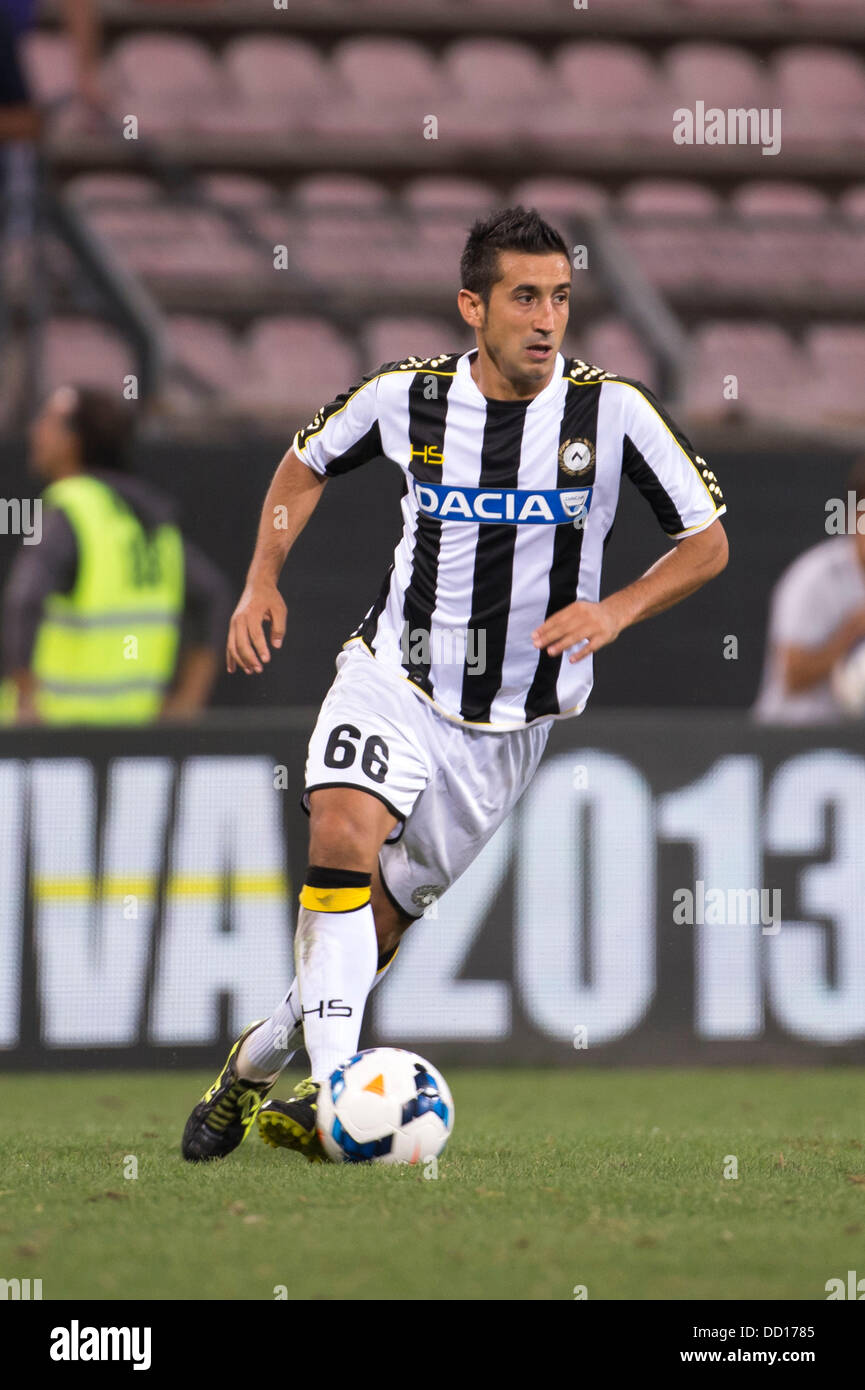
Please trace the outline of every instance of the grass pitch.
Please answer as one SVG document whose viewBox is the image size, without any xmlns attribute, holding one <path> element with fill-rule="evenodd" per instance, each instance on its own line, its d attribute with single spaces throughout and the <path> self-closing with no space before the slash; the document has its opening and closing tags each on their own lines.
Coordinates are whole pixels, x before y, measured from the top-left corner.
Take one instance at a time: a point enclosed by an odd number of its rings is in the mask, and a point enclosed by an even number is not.
<svg viewBox="0 0 865 1390">
<path fill-rule="evenodd" d="M 575 1286 L 585 1285 L 589 1299 L 826 1299 L 825 1281 L 865 1267 L 865 1118 L 861 1070 L 743 1070 L 560 1071 L 556 1070 L 448 1071 L 456 1106 L 456 1131 L 433 1180 L 422 1169 L 312 1166 L 298 1156 L 262 1145 L 256 1133 L 226 1161 L 198 1166 L 180 1160 L 179 1139 L 187 1114 L 213 1077 L 208 1074 L 105 1073 L 1 1076 L 0 1084 L 0 1277 L 42 1278 L 44 1299 L 573 1299 Z M 287 1094 L 298 1077 L 286 1075 L 275 1093 Z"/>
</svg>

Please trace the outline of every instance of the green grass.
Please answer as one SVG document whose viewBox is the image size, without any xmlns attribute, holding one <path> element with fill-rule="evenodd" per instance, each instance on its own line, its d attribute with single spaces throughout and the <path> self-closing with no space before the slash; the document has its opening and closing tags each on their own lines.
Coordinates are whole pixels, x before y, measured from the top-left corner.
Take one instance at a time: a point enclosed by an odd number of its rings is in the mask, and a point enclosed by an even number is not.
<svg viewBox="0 0 865 1390">
<path fill-rule="evenodd" d="M 311 1166 L 298 1156 L 264 1146 L 256 1135 L 222 1164 L 187 1165 L 179 1158 L 179 1139 L 187 1113 L 212 1078 L 202 1074 L 83 1074 L 0 1077 L 0 1277 L 42 1278 L 45 1299 L 274 1299 L 274 1286 L 285 1285 L 290 1299 L 572 1299 L 574 1285 L 587 1285 L 589 1299 L 825 1299 L 825 1281 L 855 1268 L 865 1276 L 865 1087 L 859 1070 L 749 1070 L 449 1071 L 456 1107 L 456 1130 L 433 1181 L 419 1169 Z M 738 1180 L 722 1177 L 727 1154 L 738 1157 Z M 138 1157 L 138 1179 L 123 1178 L 126 1155 Z"/>
</svg>

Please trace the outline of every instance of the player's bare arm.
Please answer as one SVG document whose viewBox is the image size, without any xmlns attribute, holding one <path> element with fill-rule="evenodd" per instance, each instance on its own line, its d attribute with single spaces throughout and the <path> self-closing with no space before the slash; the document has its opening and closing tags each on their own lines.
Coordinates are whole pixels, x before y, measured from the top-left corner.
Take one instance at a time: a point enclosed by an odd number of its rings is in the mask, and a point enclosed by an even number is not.
<svg viewBox="0 0 865 1390">
<path fill-rule="evenodd" d="M 624 629 L 673 606 L 696 591 L 725 568 L 728 557 L 728 544 L 722 522 L 716 521 L 703 531 L 680 541 L 674 549 L 663 556 L 636 581 L 599 602 L 578 601 L 555 613 L 533 633 L 534 647 L 545 648 L 549 656 L 556 656 L 580 642 L 584 644 L 568 658 L 572 664 L 614 641 Z"/>
<path fill-rule="evenodd" d="M 827 641 L 816 646 L 810 647 L 788 644 L 781 646 L 780 653 L 786 688 L 790 694 L 808 691 L 826 680 L 836 665 L 845 658 L 855 645 L 865 637 L 865 607 L 852 614 L 841 624 Z"/>
<path fill-rule="evenodd" d="M 271 656 L 263 623 L 270 624 L 270 642 L 274 648 L 280 647 L 285 634 L 286 605 L 276 585 L 287 555 L 318 503 L 326 479 L 311 471 L 290 448 L 279 464 L 264 501 L 253 558 L 247 576 L 246 585 L 231 619 L 226 651 L 227 670 L 231 674 L 238 668 L 248 674 L 261 672 Z"/>
</svg>

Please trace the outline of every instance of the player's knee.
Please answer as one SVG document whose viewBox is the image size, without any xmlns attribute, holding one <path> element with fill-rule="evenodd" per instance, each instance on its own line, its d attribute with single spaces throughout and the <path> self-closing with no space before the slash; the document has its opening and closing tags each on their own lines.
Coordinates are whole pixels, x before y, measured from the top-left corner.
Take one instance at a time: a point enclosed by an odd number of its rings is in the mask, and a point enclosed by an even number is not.
<svg viewBox="0 0 865 1390">
<path fill-rule="evenodd" d="M 317 811 L 311 803 L 309 863 L 322 866 L 372 872 L 380 847 L 374 830 L 353 811 L 333 806 L 319 807 Z"/>
</svg>

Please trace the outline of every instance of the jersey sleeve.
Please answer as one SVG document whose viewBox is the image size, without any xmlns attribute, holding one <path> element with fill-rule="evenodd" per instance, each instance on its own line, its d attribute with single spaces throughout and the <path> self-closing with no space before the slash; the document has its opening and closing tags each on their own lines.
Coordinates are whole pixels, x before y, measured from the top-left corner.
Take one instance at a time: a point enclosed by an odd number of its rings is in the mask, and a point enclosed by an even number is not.
<svg viewBox="0 0 865 1390">
<path fill-rule="evenodd" d="M 360 382 L 321 407 L 308 425 L 298 431 L 293 440 L 293 450 L 305 464 L 320 476 L 334 476 L 345 473 L 381 455 L 382 445 L 378 414 L 378 385 L 382 368 L 362 378 Z"/>
<path fill-rule="evenodd" d="M 650 504 L 661 526 L 668 536 L 677 540 L 704 530 L 727 511 L 722 492 L 714 473 L 649 390 L 639 382 L 628 386 L 624 386 L 622 469 Z"/>
</svg>

